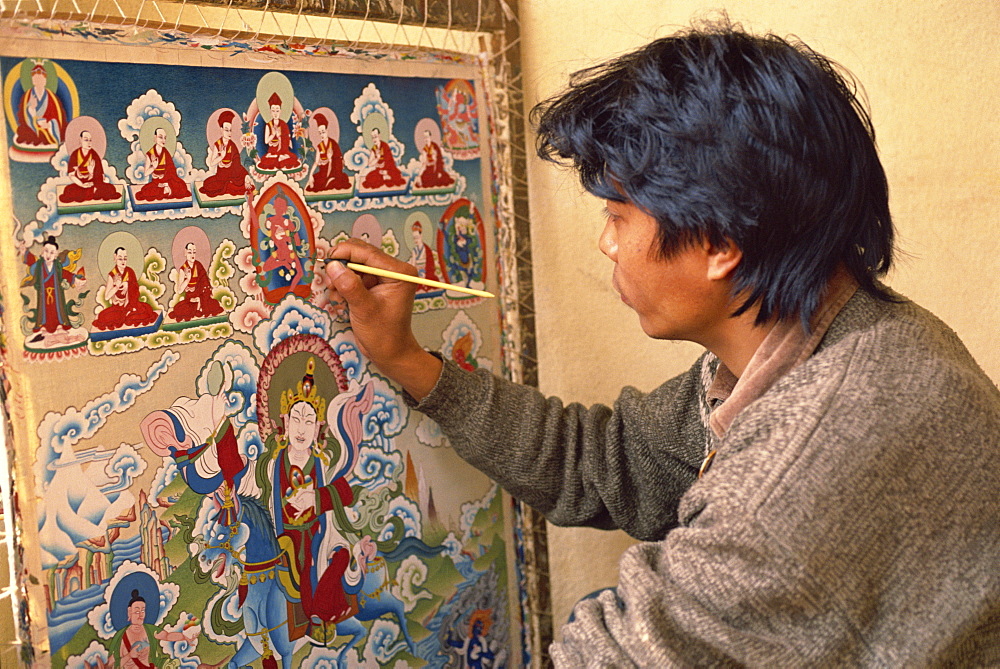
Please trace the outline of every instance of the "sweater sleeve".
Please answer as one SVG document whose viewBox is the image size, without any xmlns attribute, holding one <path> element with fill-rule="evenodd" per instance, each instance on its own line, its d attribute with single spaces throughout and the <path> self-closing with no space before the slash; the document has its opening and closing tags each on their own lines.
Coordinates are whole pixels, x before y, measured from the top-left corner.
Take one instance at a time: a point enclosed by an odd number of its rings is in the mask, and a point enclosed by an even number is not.
<svg viewBox="0 0 1000 669">
<path fill-rule="evenodd" d="M 706 433 L 701 416 L 703 357 L 687 372 L 672 379 L 649 394 L 625 387 L 613 407 L 598 405 L 587 408 L 577 403 L 565 405 L 556 397 L 547 398 L 532 388 L 508 382 L 485 371 L 467 372 L 447 360 L 436 387 L 416 408 L 437 422 L 459 455 L 503 486 L 509 493 L 532 506 L 557 525 L 584 525 L 604 529 L 620 528 L 636 538 L 648 540 L 661 539 L 677 522 L 678 500 L 694 480 L 705 451 Z"/>
</svg>

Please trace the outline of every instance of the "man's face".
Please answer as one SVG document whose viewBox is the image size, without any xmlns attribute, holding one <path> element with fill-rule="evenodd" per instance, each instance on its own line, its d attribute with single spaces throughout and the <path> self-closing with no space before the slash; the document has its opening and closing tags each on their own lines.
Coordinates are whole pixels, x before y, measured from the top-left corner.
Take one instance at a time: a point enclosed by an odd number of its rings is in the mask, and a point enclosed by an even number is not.
<svg viewBox="0 0 1000 669">
<path fill-rule="evenodd" d="M 81 133 L 81 145 L 84 150 L 88 152 L 92 149 L 92 137 L 90 132 L 85 131 Z"/>
<path fill-rule="evenodd" d="M 47 263 L 51 263 L 56 257 L 58 253 L 57 247 L 53 244 L 44 244 L 42 248 L 42 257 Z"/>
<path fill-rule="evenodd" d="M 222 135 L 223 139 L 228 142 L 231 138 L 232 134 L 232 124 L 229 122 L 225 122 L 221 125 Z"/>
<path fill-rule="evenodd" d="M 121 270 L 124 270 L 127 264 L 127 252 L 123 249 L 118 251 L 115 255 L 116 266 Z"/>
<path fill-rule="evenodd" d="M 321 142 L 327 140 L 328 136 L 328 129 L 326 125 L 320 125 L 318 128 L 318 134 L 320 138 Z"/>
<path fill-rule="evenodd" d="M 161 148 L 165 147 L 166 135 L 164 128 L 157 128 L 154 133 L 156 145 Z"/>
<path fill-rule="evenodd" d="M 275 121 L 280 119 L 281 111 L 281 105 L 275 104 L 270 106 L 270 110 L 272 118 Z"/>
<path fill-rule="evenodd" d="M 310 449 L 317 440 L 320 426 L 318 422 L 316 412 L 310 404 L 300 401 L 292 406 L 288 414 L 286 427 L 290 448 L 299 451 Z"/>
<path fill-rule="evenodd" d="M 606 200 L 607 222 L 599 240 L 599 249 L 615 263 L 612 282 L 622 301 L 638 314 L 642 329 L 650 337 L 661 339 L 689 340 L 704 344 L 710 340 L 715 327 L 729 316 L 728 300 L 721 298 L 718 284 L 707 279 L 706 250 L 699 244 L 685 247 L 667 260 L 659 256 L 658 225 L 655 219 L 632 204 Z"/>
<path fill-rule="evenodd" d="M 31 77 L 34 88 L 39 89 L 44 88 L 47 82 L 47 78 L 45 73 L 36 71 L 32 73 Z"/>
<path fill-rule="evenodd" d="M 423 246 L 422 232 L 420 228 L 413 227 L 411 233 L 412 231 L 412 238 L 414 247 L 419 248 Z"/>
<path fill-rule="evenodd" d="M 193 244 L 188 244 L 185 248 L 185 255 L 186 259 L 189 263 L 193 263 L 196 259 L 196 249 Z"/>
<path fill-rule="evenodd" d="M 137 601 L 128 607 L 128 619 L 131 624 L 142 624 L 145 618 L 146 604 L 141 601 Z"/>
</svg>

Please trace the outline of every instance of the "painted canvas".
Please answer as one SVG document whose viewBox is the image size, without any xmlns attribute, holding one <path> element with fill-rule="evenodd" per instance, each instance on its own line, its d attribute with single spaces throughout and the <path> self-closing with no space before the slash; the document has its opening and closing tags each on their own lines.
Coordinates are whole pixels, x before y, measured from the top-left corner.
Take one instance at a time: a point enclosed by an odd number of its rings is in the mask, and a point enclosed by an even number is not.
<svg viewBox="0 0 1000 669">
<path fill-rule="evenodd" d="M 9 197 L 2 251 L 7 407 L 13 441 L 9 446 L 23 572 L 16 575 L 28 598 L 25 627 L 35 654 L 21 660 L 59 667 L 187 667 L 508 666 L 519 663 L 510 503 L 493 484 L 457 459 L 432 421 L 409 409 L 400 390 L 369 364 L 352 339 L 345 306 L 329 299 L 322 285 L 322 263 L 337 242 L 355 236 L 415 265 L 426 279 L 494 291 L 498 283 L 486 98 L 476 61 L 401 58 L 367 53 L 286 55 L 234 42 L 178 46 L 161 37 L 138 43 L 91 34 L 65 39 L 22 32 L 6 37 L 0 49 L 4 133 L 3 186 Z M 471 369 L 500 367 L 502 340 L 497 301 L 424 285 L 418 291 L 413 322 L 423 345 Z"/>
</svg>

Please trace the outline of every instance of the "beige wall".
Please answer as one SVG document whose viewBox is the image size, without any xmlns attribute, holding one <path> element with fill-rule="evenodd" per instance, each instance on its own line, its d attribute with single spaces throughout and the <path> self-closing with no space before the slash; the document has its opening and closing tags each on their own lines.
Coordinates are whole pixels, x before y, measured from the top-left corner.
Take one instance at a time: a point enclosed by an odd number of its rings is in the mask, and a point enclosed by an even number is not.
<svg viewBox="0 0 1000 669">
<path fill-rule="evenodd" d="M 667 34 L 722 6 L 735 21 L 754 31 L 793 35 L 850 69 L 865 86 L 891 190 L 891 204 L 904 257 L 889 278 L 890 285 L 934 311 L 957 331 L 993 380 L 1000 383 L 1000 245 L 1000 132 L 998 128 L 1000 56 L 995 37 L 1000 20 L 1000 4 L 994 0 L 968 0 L 946 3 L 927 0 L 803 0 L 794 3 L 769 0 L 721 0 L 713 6 L 686 0 L 604 0 L 521 0 L 525 102 L 529 106 L 562 88 L 569 73 Z M 529 165 L 533 252 L 541 385 L 544 392 L 587 403 L 612 401 L 623 384 L 648 390 L 687 367 L 699 351 L 694 345 L 651 341 L 643 335 L 633 314 L 620 303 L 609 283 L 611 265 L 595 248 L 602 223 L 600 202 L 582 192 L 572 174 L 533 160 Z M 557 631 L 577 597 L 617 581 L 617 557 L 631 541 L 622 534 L 550 527 L 554 612 Z"/>
</svg>

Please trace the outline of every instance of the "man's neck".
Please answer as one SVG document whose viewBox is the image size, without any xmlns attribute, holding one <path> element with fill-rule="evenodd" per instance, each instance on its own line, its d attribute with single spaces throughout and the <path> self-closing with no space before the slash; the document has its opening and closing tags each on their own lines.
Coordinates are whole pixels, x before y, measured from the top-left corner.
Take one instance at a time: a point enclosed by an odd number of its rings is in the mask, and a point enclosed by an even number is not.
<svg viewBox="0 0 1000 669">
<path fill-rule="evenodd" d="M 771 321 L 762 325 L 755 324 L 756 314 L 756 308 L 738 316 L 729 318 L 727 322 L 719 328 L 718 334 L 712 341 L 702 342 L 712 353 L 716 355 L 737 378 L 742 375 L 752 357 L 776 323 Z"/>
</svg>

